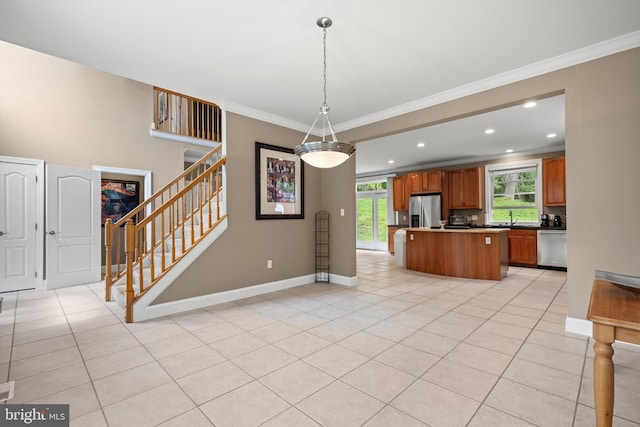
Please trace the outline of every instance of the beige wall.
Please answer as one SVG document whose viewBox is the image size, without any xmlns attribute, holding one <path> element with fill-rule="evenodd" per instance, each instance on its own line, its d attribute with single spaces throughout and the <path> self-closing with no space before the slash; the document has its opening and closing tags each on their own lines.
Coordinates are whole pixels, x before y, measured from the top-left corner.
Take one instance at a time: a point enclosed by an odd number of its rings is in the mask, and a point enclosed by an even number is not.
<svg viewBox="0 0 640 427">
<path fill-rule="evenodd" d="M 255 220 L 255 141 L 290 148 L 300 143 L 304 137 L 302 133 L 228 112 L 227 117 L 227 165 L 229 229 L 210 247 L 165 291 L 153 303 L 159 303 L 307 275 L 315 273 L 315 215 L 320 209 L 330 212 L 330 273 L 348 277 L 356 277 L 355 245 L 355 158 L 336 168 L 324 170 L 305 165 L 305 218 L 301 220 Z M 267 260 L 273 260 L 273 269 L 267 269 Z M 340 216 L 340 208 L 345 208 L 345 217 Z"/>
<path fill-rule="evenodd" d="M 292 148 L 301 141 L 305 134 L 234 114 L 227 113 L 227 200 L 229 227 L 226 232 L 195 261 L 155 302 L 164 302 L 306 275 L 314 272 L 314 215 L 320 208 L 320 189 L 321 171 L 312 167 L 305 167 L 305 218 L 301 220 L 255 220 L 255 141 L 274 145 Z M 267 262 L 270 258 L 273 262 L 273 269 L 267 269 Z"/>
<path fill-rule="evenodd" d="M 149 137 L 149 130 L 152 119 L 152 88 L 146 85 L 6 43 L 0 41 L 0 144 L 0 155 L 38 159 L 50 163 L 90 169 L 96 165 L 153 171 L 153 187 L 157 188 L 176 176 L 182 169 L 183 147 L 179 144 Z"/>
<path fill-rule="evenodd" d="M 355 277 L 356 260 L 355 256 L 356 238 L 356 226 L 355 171 L 355 158 L 353 155 L 349 160 L 338 167 L 323 171 L 321 182 L 321 203 L 322 209 L 330 213 L 330 273 L 339 274 L 349 277 Z M 341 209 L 344 209 L 344 216 L 341 216 Z"/>
<path fill-rule="evenodd" d="M 567 200 L 568 234 L 568 316 L 585 319 L 595 269 L 608 270 L 640 277 L 640 229 L 633 217 L 640 211 L 639 169 L 640 152 L 640 48 L 620 53 L 418 111 L 341 133 L 343 140 L 361 141 L 451 119 L 506 106 L 534 97 L 565 93 L 566 117 Z M 610 221 L 612 217 L 626 219 Z"/>
</svg>

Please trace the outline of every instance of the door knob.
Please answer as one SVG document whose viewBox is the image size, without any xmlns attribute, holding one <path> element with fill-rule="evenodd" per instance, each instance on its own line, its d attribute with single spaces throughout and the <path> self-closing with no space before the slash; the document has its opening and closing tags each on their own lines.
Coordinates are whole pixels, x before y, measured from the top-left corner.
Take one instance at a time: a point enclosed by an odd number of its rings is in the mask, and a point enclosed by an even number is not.
<svg viewBox="0 0 640 427">
<path fill-rule="evenodd" d="M 51 230 L 49 233 L 49 235 L 54 235 L 57 233 L 55 231 Z"/>
<path fill-rule="evenodd" d="M 0 236 L 4 236 L 2 235 L 7 234 L 9 233 L 5 233 L 1 231 L 0 232 Z"/>
</svg>

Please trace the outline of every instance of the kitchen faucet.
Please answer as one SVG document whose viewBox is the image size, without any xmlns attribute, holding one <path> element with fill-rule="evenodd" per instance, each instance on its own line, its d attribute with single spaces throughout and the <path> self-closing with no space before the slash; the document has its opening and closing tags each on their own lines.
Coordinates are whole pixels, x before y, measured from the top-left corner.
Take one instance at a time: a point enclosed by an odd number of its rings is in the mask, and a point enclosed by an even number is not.
<svg viewBox="0 0 640 427">
<path fill-rule="evenodd" d="M 518 221 L 518 219 L 517 218 L 515 222 L 513 222 L 513 213 L 511 209 L 509 210 L 510 224 L 511 226 L 515 225 Z"/>
</svg>

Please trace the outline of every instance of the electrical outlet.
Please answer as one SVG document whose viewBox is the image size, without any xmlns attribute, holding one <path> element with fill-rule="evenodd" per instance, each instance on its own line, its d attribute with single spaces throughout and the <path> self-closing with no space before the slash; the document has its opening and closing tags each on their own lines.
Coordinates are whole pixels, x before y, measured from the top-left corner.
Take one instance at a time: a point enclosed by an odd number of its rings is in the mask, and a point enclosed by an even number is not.
<svg viewBox="0 0 640 427">
<path fill-rule="evenodd" d="M 492 244 L 491 243 L 491 237 L 485 237 L 485 243 L 488 245 Z"/>
<path fill-rule="evenodd" d="M 472 215 L 472 218 L 470 218 L 474 221 L 475 221 L 479 218 L 478 217 L 477 215 Z"/>
<path fill-rule="evenodd" d="M 344 216 L 345 215 L 345 211 L 344 208 L 341 208 L 340 211 L 340 216 Z"/>
<path fill-rule="evenodd" d="M 267 268 L 270 269 L 272 268 L 272 260 L 268 260 L 267 263 Z"/>
</svg>

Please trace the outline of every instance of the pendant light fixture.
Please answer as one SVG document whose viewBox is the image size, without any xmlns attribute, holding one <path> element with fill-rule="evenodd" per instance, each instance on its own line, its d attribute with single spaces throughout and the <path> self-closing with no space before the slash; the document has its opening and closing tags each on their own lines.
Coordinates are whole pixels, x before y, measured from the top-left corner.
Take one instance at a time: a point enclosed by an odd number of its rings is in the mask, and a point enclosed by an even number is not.
<svg viewBox="0 0 640 427">
<path fill-rule="evenodd" d="M 326 100 L 326 29 L 332 25 L 332 20 L 327 17 L 322 17 L 317 19 L 317 25 L 323 29 L 323 44 L 324 48 L 323 77 L 324 85 L 323 87 L 324 99 L 319 112 L 301 144 L 297 145 L 294 149 L 295 154 L 301 157 L 304 162 L 312 166 L 320 168 L 331 168 L 340 165 L 350 157 L 355 151 L 355 147 L 351 143 L 338 142 L 330 121 L 328 113 L 329 109 Z M 322 122 L 322 139 L 315 141 L 306 141 L 320 119 Z M 327 141 L 326 134 L 327 130 L 331 133 L 332 140 Z"/>
</svg>

